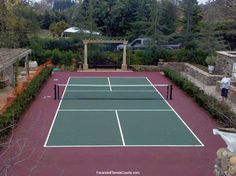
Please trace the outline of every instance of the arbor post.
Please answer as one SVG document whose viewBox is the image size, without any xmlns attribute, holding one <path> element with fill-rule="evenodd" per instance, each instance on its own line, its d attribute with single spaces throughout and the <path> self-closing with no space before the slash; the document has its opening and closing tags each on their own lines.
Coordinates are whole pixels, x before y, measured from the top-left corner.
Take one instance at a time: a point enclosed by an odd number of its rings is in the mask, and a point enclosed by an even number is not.
<svg viewBox="0 0 236 176">
<path fill-rule="evenodd" d="M 88 65 L 87 54 L 87 42 L 84 42 L 84 60 L 83 69 L 86 70 L 88 69 Z"/>
<path fill-rule="evenodd" d="M 25 63 L 26 75 L 28 79 L 29 76 L 29 62 L 28 55 L 26 55 L 25 59 Z"/>
<path fill-rule="evenodd" d="M 126 54 L 127 42 L 122 43 L 124 44 L 123 53 L 123 57 L 122 70 L 127 70 L 127 55 Z"/>
</svg>

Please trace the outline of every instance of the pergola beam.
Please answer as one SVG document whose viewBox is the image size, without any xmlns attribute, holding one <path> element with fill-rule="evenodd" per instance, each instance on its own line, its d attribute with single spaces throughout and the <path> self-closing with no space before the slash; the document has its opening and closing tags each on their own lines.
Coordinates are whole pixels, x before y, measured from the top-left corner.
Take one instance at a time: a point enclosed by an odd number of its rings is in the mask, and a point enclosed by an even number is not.
<svg viewBox="0 0 236 176">
<path fill-rule="evenodd" d="M 110 44 L 111 43 L 118 44 L 122 43 L 127 45 L 128 43 L 128 41 L 126 40 L 83 40 L 83 43 L 100 44 Z"/>
</svg>

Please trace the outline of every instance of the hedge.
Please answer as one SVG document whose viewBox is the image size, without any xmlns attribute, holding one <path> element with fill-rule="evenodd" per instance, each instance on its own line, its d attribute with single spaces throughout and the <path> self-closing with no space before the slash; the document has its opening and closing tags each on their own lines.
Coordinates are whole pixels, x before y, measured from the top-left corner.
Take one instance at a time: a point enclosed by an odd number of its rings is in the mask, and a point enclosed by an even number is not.
<svg viewBox="0 0 236 176">
<path fill-rule="evenodd" d="M 38 76 L 37 76 L 32 80 L 27 88 L 18 96 L 16 98 L 12 104 L 7 108 L 5 112 L 4 111 L 0 117 L 0 139 L 2 139 L 8 135 L 11 129 L 10 127 L 18 121 L 23 113 L 27 108 L 30 104 L 39 91 L 43 84 L 49 77 L 51 75 L 52 67 L 45 67 Z M 14 119 L 14 122 L 11 121 Z"/>
<path fill-rule="evenodd" d="M 173 70 L 169 68 L 165 68 L 164 71 L 165 75 L 170 79 L 179 87 L 190 96 L 193 98 L 198 105 L 206 110 L 211 116 L 222 124 L 226 127 L 236 127 L 236 116 L 230 109 L 226 104 L 219 101 L 214 97 L 207 94 L 202 90 L 191 82 L 184 78 L 180 73 Z"/>
</svg>

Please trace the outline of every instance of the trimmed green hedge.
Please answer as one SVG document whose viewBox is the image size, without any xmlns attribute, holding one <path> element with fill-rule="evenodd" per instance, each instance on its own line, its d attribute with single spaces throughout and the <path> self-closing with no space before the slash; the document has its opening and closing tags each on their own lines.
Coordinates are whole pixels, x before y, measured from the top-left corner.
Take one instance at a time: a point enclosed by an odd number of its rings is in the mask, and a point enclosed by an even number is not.
<svg viewBox="0 0 236 176">
<path fill-rule="evenodd" d="M 208 112 L 212 117 L 216 119 L 226 127 L 236 127 L 236 116 L 225 103 L 222 103 L 212 96 L 208 95 L 202 90 L 191 82 L 186 79 L 179 73 L 169 68 L 165 68 L 164 71 L 165 75 L 169 78 L 179 87 L 195 100 L 201 107 L 208 111 Z"/>
<path fill-rule="evenodd" d="M 16 98 L 12 105 L 7 108 L 5 112 L 0 116 L 0 139 L 2 139 L 8 135 L 11 129 L 10 126 L 14 124 L 12 124 L 13 117 L 14 119 L 14 123 L 16 123 L 20 118 L 23 113 L 27 108 L 39 91 L 45 81 L 47 81 L 51 74 L 52 68 L 53 67 L 45 67 L 41 72 L 41 73 L 32 80 L 26 90 L 25 90 L 18 96 Z"/>
</svg>

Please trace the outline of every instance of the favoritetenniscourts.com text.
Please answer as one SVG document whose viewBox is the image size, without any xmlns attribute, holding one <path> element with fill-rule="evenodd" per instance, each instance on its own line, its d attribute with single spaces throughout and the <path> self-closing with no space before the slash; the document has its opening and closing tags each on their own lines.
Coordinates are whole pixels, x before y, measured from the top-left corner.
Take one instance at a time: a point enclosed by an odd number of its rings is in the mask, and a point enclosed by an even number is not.
<svg viewBox="0 0 236 176">
<path fill-rule="evenodd" d="M 140 172 L 138 171 L 96 171 L 96 175 L 140 175 Z"/>
</svg>

